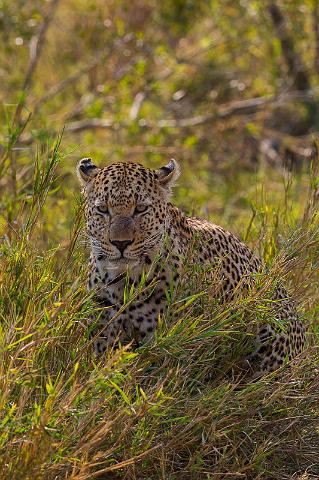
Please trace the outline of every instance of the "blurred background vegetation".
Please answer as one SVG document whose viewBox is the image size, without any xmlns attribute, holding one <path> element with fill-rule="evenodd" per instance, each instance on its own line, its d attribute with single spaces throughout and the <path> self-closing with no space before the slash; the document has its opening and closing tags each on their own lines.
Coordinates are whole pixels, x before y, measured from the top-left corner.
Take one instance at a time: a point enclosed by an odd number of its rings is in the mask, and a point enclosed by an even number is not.
<svg viewBox="0 0 319 480">
<path fill-rule="evenodd" d="M 21 193 L 20 184 L 27 190 L 33 159 L 47 148 L 47 142 L 64 129 L 62 144 L 64 159 L 59 169 L 60 181 L 50 205 L 54 226 L 49 233 L 53 244 L 65 240 L 65 229 L 70 227 L 70 199 L 77 190 L 73 172 L 76 161 L 82 156 L 92 156 L 97 163 L 104 164 L 117 160 L 141 162 L 149 166 L 157 166 L 174 156 L 182 164 L 183 173 L 176 199 L 187 210 L 219 220 L 241 233 L 251 216 L 251 205 L 258 199 L 262 204 L 263 186 L 274 197 L 281 199 L 284 186 L 294 178 L 295 217 L 299 215 L 304 196 L 303 174 L 308 170 L 314 151 L 314 142 L 319 126 L 318 98 L 319 94 L 319 2 L 315 0 L 272 1 L 194 0 L 107 0 L 2 0 L 0 4 L 1 49 L 0 54 L 0 98 L 2 105 L 1 139 L 2 177 L 0 187 Z"/>
</svg>

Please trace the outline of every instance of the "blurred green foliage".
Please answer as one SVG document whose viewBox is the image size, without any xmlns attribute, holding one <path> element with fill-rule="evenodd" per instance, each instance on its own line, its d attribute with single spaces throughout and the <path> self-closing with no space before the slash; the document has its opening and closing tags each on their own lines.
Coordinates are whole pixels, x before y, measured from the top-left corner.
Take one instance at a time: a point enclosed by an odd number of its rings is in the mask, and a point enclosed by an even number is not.
<svg viewBox="0 0 319 480">
<path fill-rule="evenodd" d="M 101 165 L 117 160 L 139 161 L 153 167 L 165 162 L 173 155 L 183 166 L 183 175 L 176 198 L 185 209 L 219 220 L 240 231 L 249 220 L 252 202 L 257 199 L 258 184 L 266 182 L 266 190 L 280 193 L 289 168 L 298 183 L 294 216 L 298 216 L 298 206 L 304 196 L 302 176 L 308 169 L 318 126 L 318 6 L 315 0 L 286 2 L 182 0 L 156 2 L 149 0 L 127 2 L 122 0 L 10 1 L 2 0 L 0 7 L 0 31 L 2 47 L 0 51 L 0 69 L 2 113 L 0 139 L 5 153 L 12 123 L 16 126 L 27 124 L 15 142 L 13 153 L 14 163 L 19 172 L 11 172 L 11 180 L 27 185 L 34 158 L 64 127 L 63 146 L 65 157 L 59 170 L 61 181 L 52 201 L 51 209 L 60 220 L 53 243 L 64 239 L 69 216 L 69 198 L 77 188 L 72 174 L 77 158 L 90 154 Z M 306 79 L 305 85 L 298 81 L 300 71 Z M 279 16 L 283 25 L 279 28 L 274 19 Z M 8 188 L 8 180 L 2 178 L 2 188 Z"/>
</svg>

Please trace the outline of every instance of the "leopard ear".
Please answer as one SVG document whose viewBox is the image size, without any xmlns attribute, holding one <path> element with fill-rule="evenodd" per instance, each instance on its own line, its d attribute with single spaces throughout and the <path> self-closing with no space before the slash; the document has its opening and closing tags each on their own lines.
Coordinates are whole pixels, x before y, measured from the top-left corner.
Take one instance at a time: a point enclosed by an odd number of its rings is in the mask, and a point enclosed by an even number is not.
<svg viewBox="0 0 319 480">
<path fill-rule="evenodd" d="M 83 185 L 87 184 L 89 182 L 96 176 L 100 169 L 95 165 L 93 163 L 91 158 L 84 158 L 79 161 L 79 162 L 77 166 L 77 173 L 80 180 Z"/>
<path fill-rule="evenodd" d="M 170 188 L 174 186 L 180 174 L 180 169 L 179 165 L 176 161 L 175 159 L 171 159 L 169 163 L 165 166 L 156 171 L 156 177 L 159 183 L 162 187 L 164 187 L 169 190 Z"/>
</svg>

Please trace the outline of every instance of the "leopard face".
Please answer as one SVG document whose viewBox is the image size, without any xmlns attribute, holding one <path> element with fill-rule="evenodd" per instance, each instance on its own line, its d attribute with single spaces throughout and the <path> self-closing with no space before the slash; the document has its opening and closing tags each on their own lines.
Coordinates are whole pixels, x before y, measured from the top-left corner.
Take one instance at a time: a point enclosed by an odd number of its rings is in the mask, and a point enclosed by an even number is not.
<svg viewBox="0 0 319 480">
<path fill-rule="evenodd" d="M 91 159 L 81 159 L 78 168 L 78 174 L 84 187 L 85 200 L 85 211 L 87 230 L 92 247 L 93 254 L 101 259 L 106 260 L 110 264 L 121 265 L 141 263 L 141 259 L 147 256 L 152 257 L 152 253 L 159 250 L 164 238 L 167 206 L 170 195 L 170 189 L 178 175 L 177 164 L 172 160 L 167 166 L 155 171 L 134 163 L 116 163 L 100 169 L 92 163 Z"/>
</svg>

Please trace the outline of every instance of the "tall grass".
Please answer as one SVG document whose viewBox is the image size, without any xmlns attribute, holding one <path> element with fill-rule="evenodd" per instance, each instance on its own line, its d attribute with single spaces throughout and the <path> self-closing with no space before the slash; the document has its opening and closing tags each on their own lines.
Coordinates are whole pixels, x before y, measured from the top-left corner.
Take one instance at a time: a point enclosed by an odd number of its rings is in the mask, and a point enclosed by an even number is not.
<svg viewBox="0 0 319 480">
<path fill-rule="evenodd" d="M 246 238 L 268 258 L 269 274 L 261 276 L 255 289 L 246 296 L 222 307 L 211 295 L 214 285 L 212 272 L 194 268 L 192 279 L 194 294 L 186 297 L 182 284 L 178 291 L 171 291 L 169 310 L 161 320 L 155 341 L 134 351 L 127 347 L 111 351 L 101 360 L 92 356 L 86 321 L 97 308 L 86 290 L 86 252 L 81 242 L 81 204 L 75 199 L 70 238 L 58 246 L 53 246 L 48 238 L 61 219 L 52 217 L 47 226 L 47 208 L 62 180 L 57 177 L 59 159 L 63 158 L 59 140 L 35 158 L 33 172 L 17 170 L 12 159 L 15 154 L 12 141 L 2 160 L 0 271 L 0 478 L 16 480 L 39 479 L 59 479 L 86 480 L 97 478 L 110 479 L 262 479 L 319 478 L 319 359 L 316 341 L 318 334 L 318 258 L 317 177 L 313 169 L 308 178 L 309 192 L 303 213 L 291 223 L 287 208 L 279 221 L 267 203 L 262 206 L 262 220 L 258 225 L 254 214 L 246 229 Z M 301 357 L 253 383 L 240 382 L 234 367 L 247 351 L 257 323 L 265 321 L 269 312 L 269 292 L 279 277 L 283 277 L 298 301 L 309 332 L 309 346 Z M 290 202 L 288 188 L 280 202 Z"/>
</svg>

